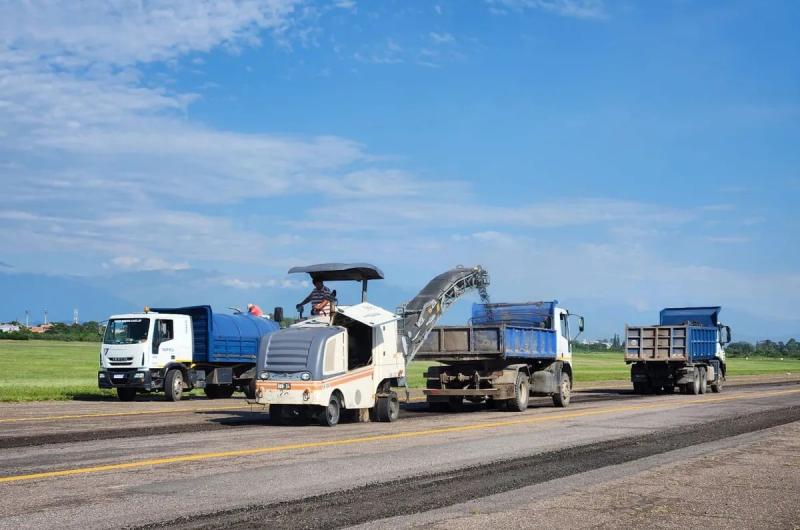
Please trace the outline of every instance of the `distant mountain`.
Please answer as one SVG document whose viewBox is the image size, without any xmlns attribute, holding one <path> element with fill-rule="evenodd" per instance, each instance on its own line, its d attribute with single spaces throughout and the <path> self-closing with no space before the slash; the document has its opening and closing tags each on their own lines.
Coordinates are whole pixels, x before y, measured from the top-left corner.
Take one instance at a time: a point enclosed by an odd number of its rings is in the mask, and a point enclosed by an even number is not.
<svg viewBox="0 0 800 530">
<path fill-rule="evenodd" d="M 79 310 L 79 317 L 82 321 L 106 319 L 109 307 L 116 307 L 127 311 L 135 308 L 131 302 L 104 288 L 94 285 L 90 279 L 22 273 L 18 274 L 0 273 L 0 321 L 16 320 L 25 322 L 25 310 L 29 310 L 31 323 L 42 322 L 44 309 L 48 310 L 48 319 L 52 321 L 71 321 L 75 307 Z"/>
</svg>

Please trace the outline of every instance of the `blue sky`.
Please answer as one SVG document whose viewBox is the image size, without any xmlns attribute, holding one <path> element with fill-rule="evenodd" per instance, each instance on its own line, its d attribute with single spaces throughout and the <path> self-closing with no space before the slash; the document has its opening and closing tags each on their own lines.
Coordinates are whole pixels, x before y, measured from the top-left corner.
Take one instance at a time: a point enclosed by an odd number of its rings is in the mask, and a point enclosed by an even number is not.
<svg viewBox="0 0 800 530">
<path fill-rule="evenodd" d="M 502 301 L 556 298 L 586 318 L 590 337 L 621 332 L 626 321 L 651 322 L 664 305 L 721 304 L 740 338 L 800 336 L 800 284 L 797 205 L 800 199 L 800 7 L 797 2 L 694 1 L 524 0 L 412 2 L 266 0 L 244 1 L 7 3 L 0 6 L 0 194 L 0 320 L 49 307 L 53 317 L 68 319 L 76 305 L 88 319 L 145 305 L 209 303 L 220 309 L 250 301 L 292 307 L 308 290 L 304 280 L 285 275 L 291 265 L 328 261 L 373 261 L 388 275 L 375 300 L 391 308 L 413 295 L 429 278 L 452 265 L 481 263 L 493 276 L 492 297 Z M 464 320 L 471 299 L 458 306 L 449 318 Z"/>
</svg>

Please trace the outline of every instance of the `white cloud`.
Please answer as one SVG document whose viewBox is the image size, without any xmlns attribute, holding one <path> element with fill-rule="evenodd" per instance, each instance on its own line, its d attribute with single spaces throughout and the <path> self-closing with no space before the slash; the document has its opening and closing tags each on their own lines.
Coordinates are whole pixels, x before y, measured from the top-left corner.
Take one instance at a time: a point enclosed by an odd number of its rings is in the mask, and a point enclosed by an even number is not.
<svg viewBox="0 0 800 530">
<path fill-rule="evenodd" d="M 455 38 L 452 34 L 444 32 L 445 33 L 430 32 L 429 35 L 432 41 L 436 44 L 449 44 L 455 42 Z"/>
<path fill-rule="evenodd" d="M 563 16 L 579 18 L 604 18 L 606 14 L 605 6 L 603 0 L 486 0 L 493 12 L 499 14 L 504 14 L 506 9 L 518 11 L 525 9 L 537 9 Z"/>
<path fill-rule="evenodd" d="M 162 258 L 154 257 L 143 258 L 134 256 L 119 256 L 110 260 L 110 263 L 107 264 L 108 268 L 115 268 L 124 270 L 147 271 L 175 271 L 186 270 L 190 268 L 189 264 L 185 262 L 171 262 Z"/>
</svg>

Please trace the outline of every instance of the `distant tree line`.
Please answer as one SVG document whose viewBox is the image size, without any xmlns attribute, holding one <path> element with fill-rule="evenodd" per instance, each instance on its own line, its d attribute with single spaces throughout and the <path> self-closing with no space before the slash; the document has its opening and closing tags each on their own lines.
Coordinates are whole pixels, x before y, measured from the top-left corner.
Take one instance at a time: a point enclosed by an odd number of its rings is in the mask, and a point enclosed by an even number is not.
<svg viewBox="0 0 800 530">
<path fill-rule="evenodd" d="M 792 338 L 785 342 L 768 340 L 760 341 L 754 344 L 742 341 L 729 343 L 725 349 L 728 356 L 733 357 L 743 357 L 752 356 L 784 358 L 800 358 L 800 342 Z"/>
<path fill-rule="evenodd" d="M 76 324 L 53 323 L 51 327 L 42 333 L 34 333 L 27 327 L 16 322 L 12 322 L 20 326 L 20 330 L 12 332 L 0 332 L 0 339 L 21 340 L 51 340 L 72 341 L 99 342 L 102 338 L 101 333 L 104 327 L 98 322 L 92 321 Z"/>
</svg>

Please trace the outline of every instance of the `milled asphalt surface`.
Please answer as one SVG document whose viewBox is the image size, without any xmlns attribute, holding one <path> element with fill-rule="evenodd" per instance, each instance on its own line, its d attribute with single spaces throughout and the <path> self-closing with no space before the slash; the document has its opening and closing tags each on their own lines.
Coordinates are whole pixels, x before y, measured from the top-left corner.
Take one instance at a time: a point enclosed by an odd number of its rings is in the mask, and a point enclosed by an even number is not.
<svg viewBox="0 0 800 530">
<path fill-rule="evenodd" d="M 636 454 L 637 462 L 687 445 L 691 448 L 718 435 L 724 442 L 744 429 L 764 433 L 762 429 L 798 419 L 794 417 L 800 404 L 800 386 L 795 383 L 725 388 L 725 393 L 700 396 L 640 396 L 613 394 L 611 399 L 579 401 L 566 410 L 549 407 L 546 400 L 531 400 L 539 406 L 520 414 L 481 410 L 460 414 L 413 413 L 393 424 L 343 424 L 331 430 L 313 425 L 277 427 L 262 423 L 244 425 L 231 424 L 192 432 L 109 438 L 0 449 L 0 528 L 103 528 L 178 523 L 191 527 L 233 526 L 241 515 L 257 517 L 249 522 L 269 527 L 336 526 L 407 514 L 417 506 L 414 517 L 429 516 L 426 485 L 448 476 L 450 488 L 463 486 L 461 495 L 447 496 L 449 504 L 476 502 L 487 495 L 509 495 L 538 481 L 565 480 L 594 468 L 598 474 L 625 464 L 616 459 Z M 366 519 L 347 515 L 363 511 L 360 497 L 348 497 L 345 492 L 365 485 L 393 483 L 389 498 L 372 504 Z M 72 476 L 34 478 L 4 483 L 3 478 L 104 465 L 132 465 L 134 467 L 83 472 Z M 552 474 L 532 478 L 527 471 L 537 466 L 519 458 L 548 459 L 545 453 L 572 448 L 550 462 Z M 338 500 L 336 517 L 307 501 L 314 497 Z M 67 419 L 37 423 L 40 434 L 57 435 Z M 382 507 L 399 494 L 407 500 L 403 514 L 387 512 Z M 282 522 L 271 512 L 279 502 L 290 509 L 305 507 Z M 487 481 L 462 480 L 488 463 L 498 463 L 491 473 L 483 473 Z M 186 456 L 220 451 L 245 451 L 231 456 L 209 455 L 186 461 Z M 143 460 L 173 457 L 184 461 L 137 464 Z M 86 429 L 104 418 L 75 419 Z M 656 441 L 670 439 L 681 443 L 644 444 L 654 432 Z M 609 456 L 601 448 L 628 447 Z M 160 423 L 173 414 L 155 416 Z M 3 434 L 9 427 L 0 423 Z"/>
</svg>

